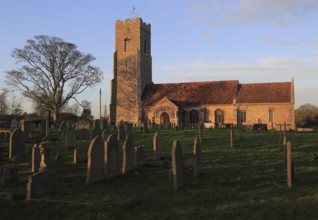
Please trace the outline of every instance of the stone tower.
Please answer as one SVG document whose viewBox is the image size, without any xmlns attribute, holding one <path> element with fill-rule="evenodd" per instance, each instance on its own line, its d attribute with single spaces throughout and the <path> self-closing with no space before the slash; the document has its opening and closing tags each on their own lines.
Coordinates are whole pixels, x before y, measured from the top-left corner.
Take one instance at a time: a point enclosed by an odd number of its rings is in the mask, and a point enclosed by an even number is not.
<svg viewBox="0 0 318 220">
<path fill-rule="evenodd" d="M 113 78 L 111 82 L 111 93 L 110 116 L 110 122 L 114 124 L 124 120 L 138 125 L 142 120 L 141 96 L 146 84 L 152 84 L 152 68 L 151 45 L 151 25 L 143 22 L 141 18 L 136 18 L 134 19 L 127 19 L 124 21 L 116 20 L 115 46 L 115 50 L 113 58 Z"/>
</svg>

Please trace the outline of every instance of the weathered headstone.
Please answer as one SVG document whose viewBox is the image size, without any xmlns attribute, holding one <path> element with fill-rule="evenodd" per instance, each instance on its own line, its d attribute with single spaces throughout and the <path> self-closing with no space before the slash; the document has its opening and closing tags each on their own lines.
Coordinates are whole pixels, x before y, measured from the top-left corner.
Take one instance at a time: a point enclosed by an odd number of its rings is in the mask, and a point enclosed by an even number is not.
<svg viewBox="0 0 318 220">
<path fill-rule="evenodd" d="M 143 146 L 138 146 L 134 148 L 135 157 L 135 161 L 134 163 L 135 167 L 139 167 L 144 165 L 145 161 L 145 157 L 144 146 L 142 145 Z"/>
<path fill-rule="evenodd" d="M 82 163 L 87 161 L 87 155 L 85 151 L 80 147 L 75 149 L 74 150 L 74 154 L 73 163 L 76 164 Z"/>
<path fill-rule="evenodd" d="M 20 120 L 20 128 L 24 133 L 25 139 L 32 137 L 33 126 L 31 122 L 30 121 Z"/>
<path fill-rule="evenodd" d="M 41 158 L 40 166 L 39 168 L 39 172 L 45 172 L 50 170 L 51 169 L 51 165 L 50 148 L 50 142 L 41 142 L 39 146 Z"/>
<path fill-rule="evenodd" d="M 105 142 L 106 141 L 109 135 L 109 134 L 108 130 L 104 129 L 102 133 L 102 138 Z"/>
<path fill-rule="evenodd" d="M 67 150 L 72 149 L 74 149 L 75 145 L 75 132 L 73 128 L 72 127 L 68 129 L 67 130 L 65 134 L 65 147 Z"/>
<path fill-rule="evenodd" d="M 126 139 L 123 146 L 123 164 L 122 173 L 125 174 L 127 173 L 125 172 L 132 170 L 134 167 L 134 153 L 133 142 L 130 134 L 129 133 L 126 137 Z"/>
<path fill-rule="evenodd" d="M 126 136 L 125 131 L 124 123 L 122 122 L 121 121 L 118 125 L 118 140 L 124 140 Z"/>
<path fill-rule="evenodd" d="M 39 171 L 40 164 L 41 160 L 41 156 L 40 151 L 39 144 L 35 144 L 33 148 L 32 149 L 32 173 L 35 173 Z"/>
<path fill-rule="evenodd" d="M 18 182 L 18 171 L 17 167 L 13 166 L 14 167 L 0 167 L 0 186 L 9 186 L 16 185 Z"/>
<path fill-rule="evenodd" d="M 172 151 L 172 174 L 173 186 L 174 190 L 177 190 L 183 187 L 184 186 L 184 182 L 182 156 L 182 151 L 180 142 L 178 140 L 174 140 L 173 142 Z"/>
<path fill-rule="evenodd" d="M 103 179 L 104 171 L 104 144 L 102 139 L 100 135 L 97 135 L 91 142 L 88 150 L 88 154 L 87 173 L 86 184 L 89 184 L 100 181 Z"/>
<path fill-rule="evenodd" d="M 161 143 L 160 136 L 158 132 L 155 132 L 153 139 L 153 156 L 154 160 L 160 160 L 161 158 Z"/>
<path fill-rule="evenodd" d="M 27 185 L 27 200 L 31 200 L 30 199 L 48 195 L 54 192 L 55 190 L 55 181 L 54 174 L 51 172 L 40 172 L 29 176 L 28 182 Z"/>
<path fill-rule="evenodd" d="M 293 168 L 292 157 L 291 142 L 288 142 L 287 145 L 287 181 L 288 187 L 292 187 L 294 182 L 294 177 Z"/>
<path fill-rule="evenodd" d="M 104 143 L 104 162 L 105 168 L 104 166 L 105 176 L 106 178 L 116 176 L 120 174 L 119 159 L 119 152 L 117 139 L 115 135 L 114 134 L 110 134 L 107 139 Z"/>
<path fill-rule="evenodd" d="M 16 119 L 12 119 L 10 122 L 10 129 L 17 129 L 18 127 L 18 121 Z"/>
<path fill-rule="evenodd" d="M 194 176 L 197 177 L 201 174 L 201 148 L 200 143 L 198 139 L 198 138 L 197 136 L 194 140 L 194 146 L 193 150 L 194 160 Z"/>
<path fill-rule="evenodd" d="M 13 131 L 10 138 L 9 149 L 9 159 L 13 159 L 14 157 L 18 157 L 22 156 L 25 152 L 26 149 L 25 144 L 25 136 L 23 131 L 19 129 L 17 129 Z"/>
</svg>

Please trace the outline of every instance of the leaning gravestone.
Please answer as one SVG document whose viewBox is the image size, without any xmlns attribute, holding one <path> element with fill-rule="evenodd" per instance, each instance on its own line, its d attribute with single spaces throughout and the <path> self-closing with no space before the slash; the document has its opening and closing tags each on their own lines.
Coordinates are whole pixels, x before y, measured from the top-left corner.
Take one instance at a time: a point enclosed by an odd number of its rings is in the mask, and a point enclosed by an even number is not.
<svg viewBox="0 0 318 220">
<path fill-rule="evenodd" d="M 100 135 L 97 135 L 91 142 L 88 150 L 88 154 L 87 173 L 86 184 L 90 184 L 96 182 L 97 182 L 103 179 L 104 171 L 104 144 L 102 139 Z"/>
<path fill-rule="evenodd" d="M 11 167 L 0 167 L 0 185 L 1 187 L 5 186 L 9 186 L 16 185 L 18 182 L 18 171 L 17 167 L 13 167 L 15 166 Z"/>
<path fill-rule="evenodd" d="M 16 119 L 12 119 L 10 122 L 10 129 L 17 129 L 18 127 L 18 121 Z"/>
<path fill-rule="evenodd" d="M 142 145 L 143 146 L 138 146 L 134 148 L 135 157 L 135 161 L 134 163 L 135 167 L 139 167 L 144 165 L 145 161 L 145 155 L 144 146 Z"/>
<path fill-rule="evenodd" d="M 174 190 L 177 190 L 183 187 L 184 186 L 184 182 L 182 156 L 182 151 L 180 142 L 178 140 L 174 140 L 173 142 L 172 151 L 172 176 L 173 186 Z"/>
<path fill-rule="evenodd" d="M 72 149 L 74 149 L 75 145 L 75 132 L 73 128 L 72 127 L 68 129 L 65 134 L 65 147 L 67 150 Z"/>
<path fill-rule="evenodd" d="M 40 164 L 41 160 L 41 156 L 40 151 L 39 144 L 35 144 L 33 148 L 32 149 L 32 173 L 35 173 L 39 171 Z"/>
<path fill-rule="evenodd" d="M 11 133 L 9 148 L 9 159 L 13 159 L 14 157 L 18 157 L 22 156 L 25 152 L 26 149 L 25 144 L 25 136 L 23 131 L 19 129 L 15 129 L 17 130 L 14 130 L 12 134 Z"/>
<path fill-rule="evenodd" d="M 117 139 L 115 135 L 114 134 L 110 134 L 107 139 L 104 143 L 104 162 L 105 168 L 104 166 L 105 176 L 106 178 L 116 176 L 120 174 L 119 159 L 119 152 Z"/>
<path fill-rule="evenodd" d="M 87 155 L 85 151 L 80 147 L 75 149 L 74 150 L 74 161 L 73 159 L 74 164 L 77 164 L 82 163 L 87 161 Z"/>
<path fill-rule="evenodd" d="M 153 156 L 154 160 L 160 160 L 161 158 L 161 143 L 160 136 L 158 132 L 155 132 L 153 140 Z"/>
<path fill-rule="evenodd" d="M 122 173 L 125 174 L 127 173 L 125 172 L 132 170 L 134 167 L 134 153 L 133 142 L 130 134 L 129 133 L 126 137 L 126 139 L 123 146 L 123 164 Z"/>
<path fill-rule="evenodd" d="M 201 148 L 200 143 L 198 139 L 198 138 L 197 136 L 194 140 L 194 146 L 193 150 L 194 160 L 194 177 L 198 177 L 200 175 L 201 171 Z"/>
<path fill-rule="evenodd" d="M 53 173 L 45 171 L 43 172 L 36 173 L 34 174 L 29 176 L 28 182 L 27 185 L 27 200 L 31 200 L 30 199 L 48 195 L 49 194 L 53 193 L 55 190 L 55 179 Z"/>
</svg>

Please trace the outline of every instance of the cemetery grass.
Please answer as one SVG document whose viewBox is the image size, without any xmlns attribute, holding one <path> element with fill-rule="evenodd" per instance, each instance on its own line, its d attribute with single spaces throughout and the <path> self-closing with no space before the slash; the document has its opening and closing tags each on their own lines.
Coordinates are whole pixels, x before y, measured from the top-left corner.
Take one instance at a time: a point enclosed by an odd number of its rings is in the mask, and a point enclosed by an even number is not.
<svg viewBox="0 0 318 220">
<path fill-rule="evenodd" d="M 192 154 L 194 138 L 197 134 L 197 130 L 193 129 L 176 131 L 172 130 L 161 130 L 160 134 L 162 145 L 163 157 L 160 161 L 153 161 L 152 144 L 154 132 L 141 133 L 136 129 L 134 133 L 134 145 L 144 145 L 146 153 L 146 165 L 122 176 L 85 186 L 87 164 L 73 165 L 73 150 L 65 150 L 64 144 L 58 141 L 57 131 L 51 133 L 51 154 L 56 180 L 56 192 L 48 196 L 26 202 L 26 192 L 27 178 L 31 173 L 31 150 L 34 143 L 27 143 L 28 152 L 26 156 L 16 161 L 5 160 L 0 162 L 0 166 L 17 165 L 19 170 L 19 182 L 17 186 L 0 187 L 0 193 L 8 192 L 14 195 L 9 199 L 0 196 L 0 219 L 7 219 L 288 219 L 317 219 L 318 201 L 318 161 L 311 161 L 314 152 L 318 150 L 317 142 L 318 132 L 304 133 L 287 132 L 287 140 L 292 142 L 293 158 L 295 169 L 295 179 L 293 188 L 287 188 L 286 169 L 282 152 L 277 146 L 277 134 L 273 132 L 255 132 L 249 131 L 242 133 L 242 141 L 238 137 L 238 131 L 235 131 L 235 139 L 234 148 L 230 148 L 230 130 L 226 129 L 215 130 L 207 129 L 202 130 L 204 140 L 201 145 L 202 169 L 202 175 L 198 178 L 193 177 L 193 158 Z M 185 187 L 175 192 L 169 180 L 170 169 L 165 169 L 163 165 L 164 158 L 171 160 L 171 148 L 173 139 L 177 139 L 181 142 L 185 169 Z M 76 141 L 77 145 L 87 150 L 90 142 L 86 141 Z M 58 161 L 53 160 L 57 153 L 62 154 L 62 159 Z M 121 152 L 123 141 L 120 141 L 119 146 Z M 1 147 L 6 147 L 8 143 L 4 143 Z"/>
</svg>

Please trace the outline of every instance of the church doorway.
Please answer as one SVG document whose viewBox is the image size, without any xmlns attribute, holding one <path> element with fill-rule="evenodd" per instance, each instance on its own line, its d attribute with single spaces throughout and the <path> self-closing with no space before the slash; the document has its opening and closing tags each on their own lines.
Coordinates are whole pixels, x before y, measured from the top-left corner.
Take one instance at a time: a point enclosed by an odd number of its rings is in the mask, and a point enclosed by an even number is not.
<svg viewBox="0 0 318 220">
<path fill-rule="evenodd" d="M 224 111 L 220 109 L 219 109 L 215 111 L 215 123 L 216 127 L 222 127 L 222 126 L 224 123 Z"/>
<path fill-rule="evenodd" d="M 160 117 L 160 123 L 162 124 L 166 124 L 170 123 L 170 118 L 168 114 L 169 113 L 163 112 Z"/>
</svg>

